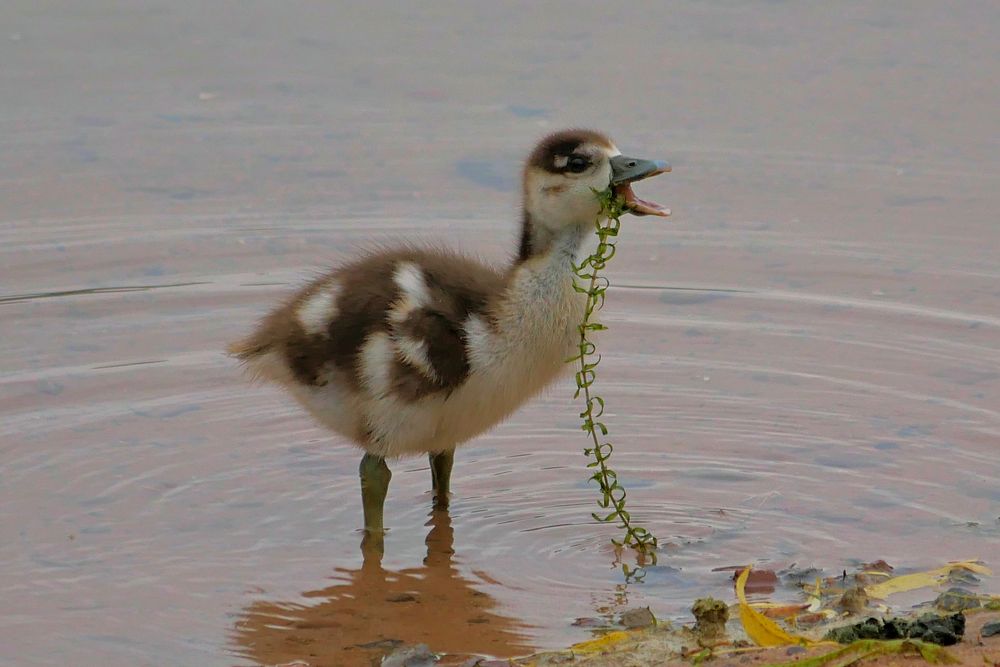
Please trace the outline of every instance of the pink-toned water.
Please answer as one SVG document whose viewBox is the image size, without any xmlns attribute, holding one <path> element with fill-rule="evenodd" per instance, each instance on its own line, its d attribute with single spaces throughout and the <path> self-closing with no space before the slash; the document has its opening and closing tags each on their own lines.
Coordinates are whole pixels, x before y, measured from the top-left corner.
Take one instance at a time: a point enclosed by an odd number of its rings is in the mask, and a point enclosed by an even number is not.
<svg viewBox="0 0 1000 667">
<path fill-rule="evenodd" d="M 239 2 L 65 3 L 60 7 L 7 0 L 0 16 L 0 665 L 365 664 L 394 641 L 425 642 L 438 651 L 511 655 L 586 639 L 574 619 L 647 603 L 661 617 L 681 616 L 696 596 L 731 598 L 730 582 L 715 567 L 749 562 L 840 569 L 880 557 L 901 568 L 935 567 L 959 557 L 1000 565 L 1000 149 L 997 131 L 1000 8 L 994 3 L 885 2 L 862 5 L 775 3 L 423 3 L 414 6 Z M 597 491 L 588 484 L 571 385 L 565 383 L 459 452 L 450 517 L 430 516 L 429 473 L 422 458 L 397 462 L 386 511 L 390 531 L 383 561 L 362 563 L 356 451 L 313 426 L 279 392 L 247 386 L 223 350 L 278 298 L 311 274 L 371 243 L 402 238 L 448 243 L 500 262 L 514 250 L 518 160 L 540 134 L 572 123 L 607 129 L 627 153 L 671 160 L 674 172 L 637 188 L 675 211 L 668 221 L 628 218 L 611 279 L 599 382 L 633 512 L 667 547 L 642 584 L 625 584 L 608 543 L 614 531 L 589 519 Z M 1000 582 L 986 579 L 979 590 L 1000 593 Z"/>
</svg>

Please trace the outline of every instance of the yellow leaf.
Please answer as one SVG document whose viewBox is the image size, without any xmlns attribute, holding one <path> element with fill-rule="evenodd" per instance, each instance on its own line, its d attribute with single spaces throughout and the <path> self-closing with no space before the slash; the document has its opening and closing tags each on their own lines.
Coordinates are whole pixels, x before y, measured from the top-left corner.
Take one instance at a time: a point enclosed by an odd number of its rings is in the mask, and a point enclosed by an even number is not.
<svg viewBox="0 0 1000 667">
<path fill-rule="evenodd" d="M 881 577 L 888 578 L 892 576 L 889 573 L 880 571 L 870 570 L 865 570 L 861 574 L 872 577 Z"/>
<path fill-rule="evenodd" d="M 616 645 L 628 640 L 632 635 L 626 631 L 616 631 L 605 634 L 598 638 L 576 644 L 571 647 L 572 651 L 578 653 L 600 653 L 608 650 Z"/>
<path fill-rule="evenodd" d="M 987 567 L 977 560 L 970 560 L 966 561 L 956 561 L 948 563 L 948 567 L 954 569 L 964 569 L 980 575 L 988 576 L 992 576 L 993 572 Z"/>
<path fill-rule="evenodd" d="M 776 623 L 751 607 L 746 600 L 745 587 L 751 569 L 748 565 L 740 574 L 736 582 L 736 592 L 739 602 L 740 618 L 747 635 L 759 646 L 767 647 L 798 644 L 807 645 L 811 643 L 807 638 L 789 633 L 784 630 Z"/>
<path fill-rule="evenodd" d="M 887 580 L 865 587 L 865 591 L 870 597 L 882 599 L 892 594 L 927 587 L 935 586 L 945 581 L 952 571 L 962 569 L 978 574 L 989 576 L 993 573 L 986 567 L 975 561 L 962 561 L 950 563 L 943 567 L 932 570 L 893 577 Z"/>
</svg>

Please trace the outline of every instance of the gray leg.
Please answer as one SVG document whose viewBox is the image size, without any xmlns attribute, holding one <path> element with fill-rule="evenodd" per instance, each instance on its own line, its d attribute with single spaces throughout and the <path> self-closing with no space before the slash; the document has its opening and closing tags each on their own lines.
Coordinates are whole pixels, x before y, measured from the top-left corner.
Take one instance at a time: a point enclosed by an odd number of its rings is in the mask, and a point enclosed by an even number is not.
<svg viewBox="0 0 1000 667">
<path fill-rule="evenodd" d="M 361 462 L 359 470 L 361 485 L 365 528 L 367 532 L 380 534 L 384 532 L 383 517 L 383 509 L 389 483 L 392 475 L 383 458 L 369 454 L 365 454 Z"/>
<path fill-rule="evenodd" d="M 429 458 L 432 475 L 432 484 L 435 508 L 444 509 L 448 507 L 450 490 L 450 480 L 454 459 L 454 451 L 449 451 L 438 453 L 430 453 Z"/>
<path fill-rule="evenodd" d="M 370 566 L 379 567 L 384 553 L 384 533 L 380 532 L 376 533 L 365 531 L 360 545 L 363 558 L 363 570 Z"/>
</svg>

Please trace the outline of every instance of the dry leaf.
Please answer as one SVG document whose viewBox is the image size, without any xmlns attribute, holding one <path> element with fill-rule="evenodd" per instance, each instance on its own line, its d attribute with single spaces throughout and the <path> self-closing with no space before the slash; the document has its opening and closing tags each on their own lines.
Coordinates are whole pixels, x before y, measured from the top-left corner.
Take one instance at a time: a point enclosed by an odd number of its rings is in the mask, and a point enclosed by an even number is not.
<svg viewBox="0 0 1000 667">
<path fill-rule="evenodd" d="M 579 643 L 572 646 L 571 651 L 582 654 L 595 653 L 601 653 L 606 651 L 618 644 L 628 640 L 634 635 L 626 631 L 614 631 L 603 635 L 599 638 Z"/>
<path fill-rule="evenodd" d="M 800 603 L 794 604 L 775 603 L 767 602 L 765 603 L 751 603 L 751 606 L 756 609 L 769 618 L 785 618 L 798 615 L 800 613 L 807 610 L 809 605 Z"/>
<path fill-rule="evenodd" d="M 963 569 L 974 573 L 988 576 L 992 574 L 990 570 L 976 561 L 969 561 L 953 562 L 943 567 L 938 569 L 893 577 L 875 584 L 864 587 L 866 592 L 871 597 L 883 599 L 889 595 L 900 592 L 935 586 L 944 582 L 952 571 L 958 569 Z"/>
<path fill-rule="evenodd" d="M 746 600 L 745 586 L 751 569 L 749 565 L 740 574 L 736 582 L 736 593 L 739 601 L 740 619 L 747 634 L 757 645 L 767 647 L 789 645 L 808 645 L 813 642 L 804 637 L 790 634 L 784 630 L 773 621 L 751 607 Z"/>
</svg>

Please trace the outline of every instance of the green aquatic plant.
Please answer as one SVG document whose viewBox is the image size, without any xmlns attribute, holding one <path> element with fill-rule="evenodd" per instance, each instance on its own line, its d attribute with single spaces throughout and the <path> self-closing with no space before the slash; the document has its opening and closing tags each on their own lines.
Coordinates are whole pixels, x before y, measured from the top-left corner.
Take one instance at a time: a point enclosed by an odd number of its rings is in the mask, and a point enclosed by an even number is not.
<svg viewBox="0 0 1000 667">
<path fill-rule="evenodd" d="M 609 282 L 601 273 L 615 254 L 620 225 L 620 216 L 628 211 L 624 199 L 609 189 L 602 192 L 594 190 L 602 209 L 595 222 L 595 232 L 598 239 L 597 248 L 575 268 L 574 288 L 587 296 L 583 318 L 579 325 L 579 352 L 568 361 L 578 365 L 575 376 L 577 388 L 575 398 L 583 397 L 582 428 L 590 437 L 592 445 L 584 450 L 586 455 L 592 459 L 587 466 L 594 470 L 590 478 L 600 486 L 601 496 L 598 505 L 607 512 L 591 513 L 595 520 L 605 523 L 616 523 L 624 532 L 624 538 L 612 541 L 619 547 L 630 547 L 639 552 L 641 559 L 650 558 L 655 564 L 656 537 L 645 528 L 634 523 L 626 507 L 626 491 L 609 461 L 615 447 L 607 440 L 608 428 L 601 419 L 605 409 L 605 401 L 593 391 L 597 375 L 596 370 L 601 358 L 588 334 L 607 329 L 604 325 L 596 321 L 595 314 L 603 307 Z M 641 575 L 623 565 L 626 578 L 632 580 L 641 579 Z"/>
</svg>

